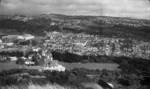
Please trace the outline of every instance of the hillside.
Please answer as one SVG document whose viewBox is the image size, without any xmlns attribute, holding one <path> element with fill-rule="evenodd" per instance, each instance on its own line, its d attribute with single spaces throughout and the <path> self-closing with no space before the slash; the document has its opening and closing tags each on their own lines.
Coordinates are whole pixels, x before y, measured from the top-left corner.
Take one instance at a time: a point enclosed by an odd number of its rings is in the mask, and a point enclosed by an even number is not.
<svg viewBox="0 0 150 89">
<path fill-rule="evenodd" d="M 95 34 L 103 36 L 114 37 L 125 37 L 138 38 L 149 39 L 150 37 L 149 32 L 150 34 L 150 29 L 149 31 L 150 25 L 150 21 L 148 20 L 139 19 L 125 18 L 114 17 L 98 16 L 71 16 L 56 14 L 41 14 L 43 15 L 35 16 L 22 16 L 24 15 L 7 16 L 1 15 L 0 18 L 0 30 L 1 34 L 3 33 L 7 34 L 8 33 L 16 34 L 21 33 L 19 34 L 26 33 L 30 33 L 36 35 L 40 35 L 40 36 L 44 35 L 44 31 L 52 31 L 69 32 L 73 32 L 78 33 L 83 32 L 91 34 Z"/>
</svg>

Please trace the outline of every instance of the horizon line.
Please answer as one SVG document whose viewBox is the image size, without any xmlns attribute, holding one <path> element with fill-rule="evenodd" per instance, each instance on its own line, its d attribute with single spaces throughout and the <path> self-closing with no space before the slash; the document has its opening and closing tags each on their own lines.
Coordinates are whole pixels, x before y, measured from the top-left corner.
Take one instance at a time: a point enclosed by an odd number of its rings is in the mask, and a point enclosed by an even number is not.
<svg viewBox="0 0 150 89">
<path fill-rule="evenodd" d="M 144 20 L 150 20 L 150 19 L 141 18 L 133 17 L 122 16 L 118 17 L 116 16 L 102 15 L 84 15 L 80 14 L 82 15 L 74 14 L 67 14 L 53 13 L 45 13 L 41 14 L 30 15 L 26 14 L 0 14 L 2 17 L 2 15 L 5 16 L 13 16 L 17 15 L 28 16 L 32 16 L 30 17 L 35 16 L 48 15 L 54 15 L 52 14 L 57 15 L 71 16 L 89 16 L 93 17 L 91 16 L 96 17 L 105 17 L 118 18 L 125 18 L 123 19 L 127 18 L 125 19 L 131 19 Z"/>
</svg>

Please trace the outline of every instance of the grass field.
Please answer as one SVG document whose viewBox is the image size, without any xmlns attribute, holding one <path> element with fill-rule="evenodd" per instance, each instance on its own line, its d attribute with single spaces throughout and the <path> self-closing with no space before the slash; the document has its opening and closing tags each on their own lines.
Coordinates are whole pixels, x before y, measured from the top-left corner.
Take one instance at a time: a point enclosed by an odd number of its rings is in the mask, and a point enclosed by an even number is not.
<svg viewBox="0 0 150 89">
<path fill-rule="evenodd" d="M 113 70 L 118 69 L 116 68 L 120 65 L 112 63 L 71 63 L 59 62 L 60 64 L 64 66 L 67 70 L 71 70 L 75 68 L 82 68 L 95 70 L 98 69 L 103 70 L 101 69 Z M 18 68 L 22 69 L 20 68 L 33 69 L 43 69 L 43 67 L 41 66 L 32 66 L 18 65 L 14 62 L 16 61 L 13 61 L 9 63 L 0 63 L 0 71 L 4 70 L 15 69 L 20 69 Z"/>
<path fill-rule="evenodd" d="M 97 89 L 103 89 L 101 86 L 96 83 L 85 83 L 87 84 L 83 84 L 86 88 L 90 88 Z"/>
<path fill-rule="evenodd" d="M 96 70 L 96 69 L 103 70 L 101 69 L 113 70 L 118 69 L 116 68 L 120 65 L 113 63 L 71 63 L 59 62 L 60 64 L 64 66 L 67 70 L 71 70 L 75 68 L 82 68 Z"/>
<path fill-rule="evenodd" d="M 0 87 L 0 89 L 78 89 L 74 87 L 62 86 L 55 84 L 51 85 L 53 84 L 47 84 L 43 86 L 42 85 L 38 85 L 31 83 L 28 85 L 18 85 L 6 86 Z"/>
</svg>

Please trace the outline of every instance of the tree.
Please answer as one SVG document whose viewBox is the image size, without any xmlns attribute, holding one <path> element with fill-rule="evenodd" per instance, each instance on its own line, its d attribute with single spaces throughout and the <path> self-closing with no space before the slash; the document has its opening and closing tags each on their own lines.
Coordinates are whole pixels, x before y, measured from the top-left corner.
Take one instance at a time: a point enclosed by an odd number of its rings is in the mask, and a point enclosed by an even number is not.
<svg viewBox="0 0 150 89">
<path fill-rule="evenodd" d="M 33 46 L 35 46 L 39 43 L 35 40 L 31 40 L 32 47 Z"/>
<path fill-rule="evenodd" d="M 18 58 L 17 62 L 16 60 L 16 64 L 21 64 L 22 66 L 25 62 L 25 60 L 21 58 Z"/>
<path fill-rule="evenodd" d="M 38 55 L 35 55 L 32 57 L 32 61 L 35 62 L 35 65 L 40 65 L 44 64 L 44 58 L 42 58 L 40 59 Z"/>
<path fill-rule="evenodd" d="M 137 73 L 137 69 L 133 66 L 135 65 L 129 64 L 127 60 L 123 60 L 120 65 L 119 68 L 122 69 L 123 74 L 124 73 Z"/>
</svg>

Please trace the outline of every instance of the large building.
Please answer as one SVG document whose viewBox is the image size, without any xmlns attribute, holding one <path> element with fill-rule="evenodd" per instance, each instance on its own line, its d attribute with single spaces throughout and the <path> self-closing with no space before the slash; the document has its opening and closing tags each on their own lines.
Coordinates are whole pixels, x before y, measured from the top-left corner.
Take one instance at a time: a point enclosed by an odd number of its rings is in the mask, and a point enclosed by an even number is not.
<svg viewBox="0 0 150 89">
<path fill-rule="evenodd" d="M 29 40 L 34 39 L 34 36 L 29 34 L 24 34 L 26 35 L 21 35 L 17 37 L 17 39 L 24 40 Z"/>
<path fill-rule="evenodd" d="M 43 51 L 42 55 L 46 57 L 45 60 L 44 70 L 57 71 L 65 71 L 65 67 L 63 67 L 63 66 L 59 64 L 57 60 L 53 60 L 53 58 L 51 52 L 49 52 Z"/>
<path fill-rule="evenodd" d="M 65 67 L 61 66 L 63 65 L 58 64 L 58 61 L 54 60 L 50 62 L 50 64 L 45 66 L 44 69 L 44 70 L 57 71 L 65 71 Z"/>
</svg>

